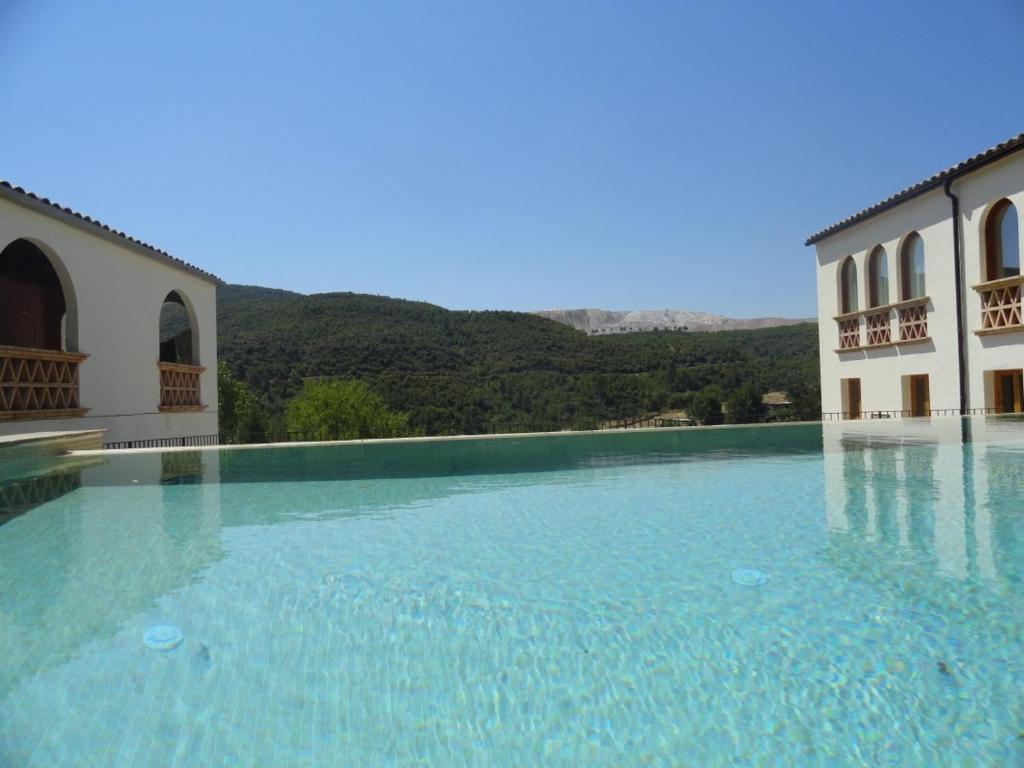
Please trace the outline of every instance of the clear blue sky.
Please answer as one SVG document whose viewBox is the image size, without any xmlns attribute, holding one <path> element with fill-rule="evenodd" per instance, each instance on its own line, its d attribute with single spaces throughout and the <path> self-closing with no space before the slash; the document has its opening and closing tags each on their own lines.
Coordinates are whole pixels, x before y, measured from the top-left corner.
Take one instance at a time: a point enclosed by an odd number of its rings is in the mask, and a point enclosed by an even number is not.
<svg viewBox="0 0 1024 768">
<path fill-rule="evenodd" d="M 1024 130 L 1024 4 L 1018 0 L 883 2 L 393 2 L 41 2 L 0 0 L 0 176 L 92 215 L 233 281 L 308 291 L 350 290 L 426 300 L 453 308 L 683 308 L 742 315 L 814 315 L 813 251 L 802 246 L 805 236 L 960 159 Z"/>
</svg>

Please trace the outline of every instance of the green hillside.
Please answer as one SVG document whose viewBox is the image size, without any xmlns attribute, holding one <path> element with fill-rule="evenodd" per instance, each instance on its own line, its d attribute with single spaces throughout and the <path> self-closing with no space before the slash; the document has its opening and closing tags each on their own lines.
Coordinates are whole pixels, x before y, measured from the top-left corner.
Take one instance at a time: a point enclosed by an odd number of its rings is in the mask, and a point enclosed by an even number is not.
<svg viewBox="0 0 1024 768">
<path fill-rule="evenodd" d="M 478 433 L 509 429 L 544 429 L 592 425 L 598 421 L 636 417 L 686 405 L 693 393 L 716 384 L 726 394 L 747 381 L 761 391 L 784 389 L 796 395 L 805 414 L 814 415 L 819 411 L 817 333 L 813 324 L 759 330 L 710 333 L 660 332 L 592 337 L 550 320 L 524 313 L 497 311 L 452 311 L 426 303 L 349 293 L 304 295 L 267 288 L 229 285 L 218 289 L 219 353 L 236 377 L 250 384 L 276 412 L 299 390 L 305 377 L 334 376 L 361 379 L 382 395 L 391 408 L 410 413 L 411 424 L 427 434 Z"/>
</svg>

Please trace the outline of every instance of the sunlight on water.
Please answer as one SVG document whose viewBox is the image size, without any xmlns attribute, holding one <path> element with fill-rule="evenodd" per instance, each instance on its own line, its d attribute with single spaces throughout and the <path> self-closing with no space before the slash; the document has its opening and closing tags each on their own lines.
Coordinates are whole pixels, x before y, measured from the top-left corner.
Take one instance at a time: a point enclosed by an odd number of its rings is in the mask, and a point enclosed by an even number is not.
<svg viewBox="0 0 1024 768">
<path fill-rule="evenodd" d="M 419 444 L 116 455 L 102 465 L 0 483 L 0 741 L 0 766 L 361 765 L 600 765 L 1003 766 L 1024 762 L 1024 514 L 1024 424 L 1010 420 L 947 421 L 734 429 Z"/>
</svg>

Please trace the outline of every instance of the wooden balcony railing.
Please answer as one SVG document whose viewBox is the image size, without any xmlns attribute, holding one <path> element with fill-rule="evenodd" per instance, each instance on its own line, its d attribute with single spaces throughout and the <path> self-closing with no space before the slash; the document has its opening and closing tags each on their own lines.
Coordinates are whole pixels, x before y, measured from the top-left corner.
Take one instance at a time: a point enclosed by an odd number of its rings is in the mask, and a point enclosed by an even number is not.
<svg viewBox="0 0 1024 768">
<path fill-rule="evenodd" d="M 861 346 L 860 339 L 860 321 L 859 316 L 846 319 L 838 319 L 839 337 L 839 350 L 857 349 Z"/>
<path fill-rule="evenodd" d="M 927 308 L 929 299 L 925 297 L 902 302 L 897 307 L 897 311 L 899 334 L 900 343 L 907 342 L 922 341 L 928 339 Z"/>
<path fill-rule="evenodd" d="M 0 346 L 0 420 L 25 419 L 71 418 L 82 416 L 89 409 L 81 407 L 79 391 L 79 366 L 88 356 L 84 354 L 22 347 Z"/>
<path fill-rule="evenodd" d="M 875 345 L 890 344 L 892 340 L 891 335 L 891 310 L 887 307 L 880 311 L 876 311 L 866 314 L 867 344 L 869 346 Z"/>
<path fill-rule="evenodd" d="M 204 409 L 200 397 L 200 378 L 205 369 L 204 367 L 186 364 L 158 362 L 160 378 L 160 402 L 159 411 L 166 412 L 194 411 Z"/>
<path fill-rule="evenodd" d="M 981 328 L 975 333 L 982 335 L 1024 330 L 1024 317 L 1022 317 L 1022 285 L 1024 285 L 1024 276 L 1019 275 L 975 285 L 974 289 L 980 293 L 982 306 Z"/>
</svg>

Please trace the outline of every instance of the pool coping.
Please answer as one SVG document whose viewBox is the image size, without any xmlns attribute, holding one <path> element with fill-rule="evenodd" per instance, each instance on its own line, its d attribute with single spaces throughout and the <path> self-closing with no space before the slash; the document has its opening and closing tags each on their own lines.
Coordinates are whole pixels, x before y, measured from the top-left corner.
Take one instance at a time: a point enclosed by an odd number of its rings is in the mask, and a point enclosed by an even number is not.
<svg viewBox="0 0 1024 768">
<path fill-rule="evenodd" d="M 566 437 L 635 434 L 641 433 L 692 432 L 699 430 L 746 429 L 777 427 L 795 427 L 823 423 L 819 421 L 788 422 L 745 424 L 727 424 L 703 426 L 652 427 L 598 430 L 568 430 L 552 432 L 532 432 L 474 435 L 419 436 L 413 437 L 356 439 L 350 440 L 274 442 L 270 443 L 225 444 L 200 446 L 176 446 L 115 449 L 87 449 L 72 451 L 73 455 L 100 455 L 234 450 L 273 449 L 291 447 L 340 446 L 357 446 L 383 444 L 407 444 L 503 440 L 512 439 Z"/>
</svg>

